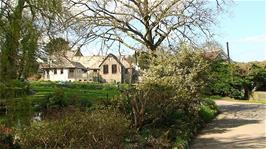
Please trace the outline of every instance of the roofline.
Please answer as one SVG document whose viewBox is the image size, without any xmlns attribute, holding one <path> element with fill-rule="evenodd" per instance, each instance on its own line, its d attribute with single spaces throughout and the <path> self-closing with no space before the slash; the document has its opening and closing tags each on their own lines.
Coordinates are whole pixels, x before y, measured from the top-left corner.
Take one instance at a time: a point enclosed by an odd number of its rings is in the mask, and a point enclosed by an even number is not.
<svg viewBox="0 0 266 149">
<path fill-rule="evenodd" d="M 123 66 L 123 64 L 119 61 L 121 60 L 117 60 L 119 59 L 114 55 L 115 54 L 109 53 L 103 60 L 100 64 L 99 67 L 101 67 L 101 66 L 106 60 L 109 56 L 115 57 L 114 58 L 119 64 Z"/>
<path fill-rule="evenodd" d="M 53 69 L 58 68 L 56 69 L 61 69 L 74 68 L 85 69 L 78 67 L 43 67 L 39 69 Z M 88 69 L 86 68 L 85 68 L 86 71 Z"/>
</svg>

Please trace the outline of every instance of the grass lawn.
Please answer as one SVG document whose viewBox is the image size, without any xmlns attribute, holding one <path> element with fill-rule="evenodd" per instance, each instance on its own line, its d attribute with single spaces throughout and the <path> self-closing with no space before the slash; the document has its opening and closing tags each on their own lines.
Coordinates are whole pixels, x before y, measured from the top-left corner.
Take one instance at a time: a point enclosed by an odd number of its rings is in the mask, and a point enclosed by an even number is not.
<svg viewBox="0 0 266 149">
<path fill-rule="evenodd" d="M 35 111 L 36 106 L 40 105 L 44 102 L 47 102 L 46 98 L 50 94 L 54 92 L 59 88 L 62 88 L 66 97 L 68 97 L 67 100 L 71 100 L 72 99 L 77 100 L 79 104 L 89 103 L 93 104 L 98 102 L 96 101 L 111 99 L 120 94 L 119 88 L 125 87 L 127 85 L 121 85 L 118 88 L 116 85 L 110 84 L 88 83 L 76 83 L 60 84 L 53 82 L 49 82 L 38 81 L 34 82 L 30 82 L 31 89 L 35 92 L 31 95 L 28 95 L 23 97 L 6 99 L 0 100 L 0 102 L 4 102 L 8 108 L 8 115 L 0 115 L 0 124 L 3 123 L 8 124 L 9 126 L 13 126 L 17 125 L 19 119 L 20 123 L 27 124 L 31 119 L 33 114 L 39 110 Z"/>
<path fill-rule="evenodd" d="M 119 95 L 119 88 L 114 85 L 110 84 L 89 83 L 74 83 L 60 84 L 53 82 L 31 82 L 31 86 L 32 88 L 36 93 L 30 97 L 34 99 L 38 99 L 42 98 L 55 91 L 56 88 L 61 87 L 64 89 L 66 95 L 69 96 L 78 96 L 82 99 L 90 100 L 92 102 L 102 99 L 109 99 L 114 97 L 115 96 Z M 123 85 L 119 87 L 123 87 L 126 85 Z"/>
</svg>

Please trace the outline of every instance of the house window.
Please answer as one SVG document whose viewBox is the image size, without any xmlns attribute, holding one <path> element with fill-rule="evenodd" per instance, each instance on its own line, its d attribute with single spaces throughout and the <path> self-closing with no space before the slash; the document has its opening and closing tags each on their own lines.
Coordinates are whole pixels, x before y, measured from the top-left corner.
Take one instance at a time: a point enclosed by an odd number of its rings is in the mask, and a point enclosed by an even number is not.
<svg viewBox="0 0 266 149">
<path fill-rule="evenodd" d="M 74 69 L 70 69 L 69 71 L 70 73 L 74 73 Z"/>
<path fill-rule="evenodd" d="M 103 65 L 103 74 L 108 74 L 108 65 Z"/>
<path fill-rule="evenodd" d="M 118 65 L 114 64 L 112 66 L 112 72 L 113 74 L 117 73 L 117 66 Z"/>
<path fill-rule="evenodd" d="M 60 73 L 63 74 L 63 69 L 62 70 L 61 68 Z"/>
<path fill-rule="evenodd" d="M 93 72 L 97 72 L 96 68 L 94 71 L 93 69 Z"/>
<path fill-rule="evenodd" d="M 54 69 L 54 74 L 57 74 L 57 69 Z"/>
<path fill-rule="evenodd" d="M 128 74 L 129 73 L 129 69 L 127 67 L 125 70 L 125 74 Z"/>
</svg>

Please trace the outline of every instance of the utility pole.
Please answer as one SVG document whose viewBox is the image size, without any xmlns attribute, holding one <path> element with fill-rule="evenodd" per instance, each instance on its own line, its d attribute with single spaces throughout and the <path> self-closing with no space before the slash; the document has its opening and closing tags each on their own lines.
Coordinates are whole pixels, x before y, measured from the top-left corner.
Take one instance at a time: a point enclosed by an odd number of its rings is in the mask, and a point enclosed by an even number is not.
<svg viewBox="0 0 266 149">
<path fill-rule="evenodd" d="M 229 43 L 227 41 L 226 44 L 227 50 L 228 62 L 231 63 L 230 56 L 229 47 Z"/>
<path fill-rule="evenodd" d="M 230 53 L 229 46 L 229 42 L 226 42 L 227 50 L 228 61 L 230 69 L 231 77 L 231 81 L 232 83 L 234 79 L 233 74 L 233 66 L 231 64 Z"/>
</svg>

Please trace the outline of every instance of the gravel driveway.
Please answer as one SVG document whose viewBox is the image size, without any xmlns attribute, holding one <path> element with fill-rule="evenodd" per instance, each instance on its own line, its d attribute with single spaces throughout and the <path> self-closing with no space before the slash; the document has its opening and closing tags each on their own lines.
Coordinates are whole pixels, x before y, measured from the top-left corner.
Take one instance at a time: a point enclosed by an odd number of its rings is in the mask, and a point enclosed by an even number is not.
<svg viewBox="0 0 266 149">
<path fill-rule="evenodd" d="M 194 140 L 189 148 L 192 149 L 253 149 L 266 149 L 266 105 L 245 103 L 218 100 L 216 102 L 219 106 L 222 113 L 219 115 L 217 117 L 212 123 L 208 124 Z"/>
</svg>

